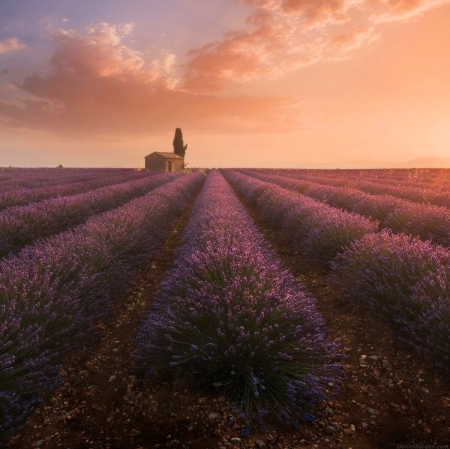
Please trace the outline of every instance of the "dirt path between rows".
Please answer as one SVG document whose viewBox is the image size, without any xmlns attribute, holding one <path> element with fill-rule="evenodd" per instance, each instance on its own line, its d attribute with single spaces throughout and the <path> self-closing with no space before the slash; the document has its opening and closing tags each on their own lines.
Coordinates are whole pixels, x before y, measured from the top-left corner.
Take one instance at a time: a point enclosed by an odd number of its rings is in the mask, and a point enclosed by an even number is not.
<svg viewBox="0 0 450 449">
<path fill-rule="evenodd" d="M 190 208 L 174 225 L 158 254 L 136 277 L 134 284 L 117 304 L 114 319 L 98 326 L 104 335 L 89 355 L 65 362 L 65 383 L 63 387 L 47 395 L 43 403 L 7 447 L 12 448 L 76 449 L 89 448 L 117 449 L 186 448 L 199 449 L 232 448 L 301 449 L 333 448 L 354 449 L 397 448 L 397 445 L 430 444 L 450 445 L 450 387 L 443 383 L 441 372 L 421 361 L 414 352 L 400 343 L 385 324 L 362 307 L 345 302 L 339 292 L 327 283 L 327 272 L 293 252 L 282 236 L 276 235 L 262 225 L 254 208 L 249 208 L 250 213 L 287 266 L 315 298 L 328 326 L 342 342 L 342 351 L 348 356 L 344 366 L 346 376 L 340 394 L 332 401 L 321 405 L 322 415 L 315 424 L 293 429 L 269 420 L 266 434 L 254 428 L 247 439 L 240 435 L 246 426 L 236 411 L 219 392 L 197 392 L 181 379 L 173 379 L 164 374 L 148 376 L 140 372 L 131 353 L 135 349 L 133 341 L 145 312 L 151 310 L 154 294 L 174 260 L 174 253 L 190 214 Z"/>
</svg>

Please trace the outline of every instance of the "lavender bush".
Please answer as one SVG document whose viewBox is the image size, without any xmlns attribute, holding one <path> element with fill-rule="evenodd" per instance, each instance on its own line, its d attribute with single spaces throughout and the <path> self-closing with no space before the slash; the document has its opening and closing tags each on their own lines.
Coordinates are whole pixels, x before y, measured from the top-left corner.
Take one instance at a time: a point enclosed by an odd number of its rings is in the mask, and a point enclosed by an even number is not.
<svg viewBox="0 0 450 449">
<path fill-rule="evenodd" d="M 146 176 L 147 172 L 128 169 L 94 168 L 69 168 L 64 170 L 52 168 L 0 168 L 0 185 L 2 194 L 14 190 L 30 190 L 81 182 L 89 182 L 94 180 L 105 179 L 118 176 L 135 176 L 136 178 Z"/>
<path fill-rule="evenodd" d="M 205 177 L 199 173 L 177 178 L 146 195 L 135 199 L 121 207 L 90 219 L 86 224 L 48 239 L 0 262 L 0 376 L 0 432 L 4 436 L 16 428 L 39 400 L 40 392 L 52 388 L 58 383 L 59 359 L 61 354 L 85 344 L 94 334 L 94 321 L 111 313 L 111 300 L 123 291 L 129 284 L 137 268 L 153 255 L 163 240 L 167 229 L 166 225 L 183 211 Z"/>
<path fill-rule="evenodd" d="M 253 171 L 240 170 L 245 174 L 267 182 L 273 183 L 287 189 L 300 192 L 307 196 L 328 204 L 333 207 L 342 208 L 380 221 L 381 227 L 390 229 L 399 233 L 405 233 L 418 236 L 423 240 L 429 240 L 445 246 L 450 246 L 450 209 L 428 204 L 421 204 L 404 200 L 387 195 L 373 195 L 354 189 L 346 187 L 340 187 L 326 186 L 311 182 L 287 178 L 280 176 L 270 175 Z"/>
<path fill-rule="evenodd" d="M 167 277 L 156 300 L 155 311 L 148 314 L 137 339 L 139 348 L 138 357 L 148 366 L 158 370 L 172 370 L 183 375 L 190 375 L 193 381 L 202 387 L 214 387 L 224 391 L 249 416 L 253 413 L 260 415 L 271 409 L 291 423 L 312 418 L 313 403 L 324 397 L 324 382 L 328 382 L 337 369 L 332 357 L 337 357 L 335 344 L 330 340 L 314 301 L 282 266 L 220 173 L 213 170 L 208 176 L 184 234 L 174 267 Z"/>
<path fill-rule="evenodd" d="M 115 171 L 111 170 L 99 170 L 95 177 L 92 173 L 89 178 L 81 173 L 77 177 L 71 176 L 57 178 L 58 184 L 54 185 L 49 182 L 42 186 L 34 188 L 27 187 L 17 188 L 0 184 L 0 210 L 15 206 L 23 206 L 28 204 L 42 201 L 46 199 L 62 196 L 74 195 L 107 186 L 126 182 L 151 176 L 150 172 L 139 172 L 130 170 L 126 172 L 119 170 Z"/>
<path fill-rule="evenodd" d="M 414 286 L 411 302 L 420 304 L 422 312 L 415 323 L 411 325 L 408 322 L 408 328 L 409 334 L 415 337 L 414 342 L 424 349 L 427 356 L 450 371 L 450 256 L 444 265 L 426 276 Z"/>
<path fill-rule="evenodd" d="M 450 249 L 404 234 L 394 234 L 388 230 L 373 234 L 376 229 L 362 226 L 351 216 L 305 197 L 297 193 L 280 188 L 272 184 L 256 201 L 261 217 L 274 228 L 281 231 L 295 248 L 315 256 L 324 247 L 333 272 L 332 280 L 341 287 L 347 297 L 363 303 L 388 320 L 404 340 L 412 344 L 429 358 L 449 369 L 450 327 Z M 261 181 L 227 169 L 224 175 L 246 196 L 246 188 L 254 182 L 261 186 Z M 345 240 L 338 251 L 338 243 Z M 423 206 L 415 203 L 414 208 Z M 354 232 L 353 225 L 360 234 Z"/>
<path fill-rule="evenodd" d="M 291 242 L 294 247 L 300 251 L 304 252 L 324 264 L 329 264 L 336 255 L 352 242 L 378 229 L 378 222 L 372 221 L 357 214 L 351 213 L 334 208 L 295 192 L 284 189 L 267 182 L 266 190 L 256 200 L 256 204 L 261 216 L 267 223 L 283 233 Z M 237 188 L 248 199 L 247 191 L 251 189 L 255 179 L 231 170 L 224 170 L 225 175 Z M 261 181 L 256 181 L 259 185 Z"/>
<path fill-rule="evenodd" d="M 378 170 L 338 170 L 334 171 L 314 170 L 282 170 L 260 169 L 256 172 L 277 175 L 307 182 L 310 181 L 325 185 L 344 186 L 377 195 L 388 195 L 420 203 L 428 203 L 436 205 L 450 207 L 450 195 L 448 191 L 450 186 L 449 170 L 434 170 L 426 176 L 425 171 L 416 170 L 411 171 L 393 170 L 388 171 Z"/>
<path fill-rule="evenodd" d="M 34 203 L 27 206 L 8 208 L 0 213 L 0 258 L 11 252 L 15 252 L 38 239 L 63 231 L 68 228 L 82 223 L 91 216 L 122 205 L 128 201 L 168 182 L 183 175 L 179 172 L 165 173 L 102 188 L 77 195 L 50 199 L 39 203 Z"/>
<path fill-rule="evenodd" d="M 429 357 L 450 368 L 448 350 L 450 342 L 450 297 L 449 293 L 450 253 L 448 249 L 402 234 L 395 235 L 386 231 L 376 234 L 368 235 L 354 243 L 335 259 L 332 265 L 333 272 L 332 280 L 341 287 L 348 298 L 365 304 L 391 322 L 404 338 L 426 353 Z"/>
</svg>

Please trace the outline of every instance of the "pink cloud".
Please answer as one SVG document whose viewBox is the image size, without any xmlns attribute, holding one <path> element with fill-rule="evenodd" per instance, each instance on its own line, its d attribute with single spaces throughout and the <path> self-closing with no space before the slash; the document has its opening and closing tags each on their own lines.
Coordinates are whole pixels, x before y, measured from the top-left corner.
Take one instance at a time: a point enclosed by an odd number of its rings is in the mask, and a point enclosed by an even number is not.
<svg viewBox="0 0 450 449">
<path fill-rule="evenodd" d="M 352 52 L 377 40 L 380 35 L 376 23 L 390 20 L 407 19 L 450 1 L 446 0 L 239 0 L 253 7 L 242 29 L 226 33 L 222 39 L 189 50 L 186 62 L 180 64 L 176 55 L 165 49 L 153 60 L 147 61 L 142 54 L 127 46 L 124 38 L 133 33 L 133 24 L 113 25 L 104 22 L 88 28 L 83 36 L 71 30 L 61 30 L 53 35 L 55 46 L 47 74 L 34 74 L 15 86 L 31 96 L 21 107 L 0 101 L 0 125 L 9 128 L 25 127 L 63 134 L 111 134 L 154 133 L 170 129 L 182 122 L 199 131 L 283 131 L 301 126 L 297 118 L 299 111 L 297 99 L 285 97 L 223 97 L 226 89 L 260 79 L 269 80 L 282 76 L 285 72 L 323 61 L 332 61 L 347 58 Z M 0 42 L 0 53 L 20 49 L 24 46 L 16 38 Z M 355 10 L 361 12 L 357 23 L 352 22 Z"/>
<path fill-rule="evenodd" d="M 0 55 L 16 51 L 19 51 L 28 48 L 16 38 L 8 38 L 10 39 L 1 40 L 0 43 Z"/>
<path fill-rule="evenodd" d="M 300 15 L 302 19 L 302 28 L 305 29 L 325 26 L 329 24 L 338 23 L 344 23 L 351 20 L 350 10 L 360 6 L 364 3 L 364 0 L 283 0 L 281 7 L 284 12 L 289 14 Z"/>
<path fill-rule="evenodd" d="M 19 106 L 0 101 L 0 124 L 5 128 L 29 128 L 58 134 L 74 136 L 83 135 L 106 135 L 157 134 L 183 124 L 197 131 L 257 131 L 286 130 L 293 126 L 298 126 L 296 115 L 291 113 L 297 102 L 293 99 L 282 97 L 271 98 L 259 97 L 224 97 L 194 94 L 176 90 L 175 56 L 168 52 L 163 52 L 159 58 L 148 63 L 144 61 L 141 55 L 123 44 L 123 33 L 118 27 L 103 24 L 88 30 L 87 34 L 82 36 L 72 32 L 62 31 L 53 35 L 56 47 L 50 60 L 48 73 L 29 76 L 18 87 L 32 97 Z"/>
<path fill-rule="evenodd" d="M 245 29 L 226 34 L 222 40 L 209 43 L 188 53 L 189 60 L 185 66 L 185 70 L 183 87 L 187 90 L 197 92 L 217 91 L 257 79 L 273 79 L 281 76 L 287 70 L 311 64 L 326 59 L 337 59 L 360 46 L 357 42 L 361 37 L 354 37 L 352 45 L 341 45 L 329 38 L 316 38 L 315 29 L 334 23 L 346 22 L 350 20 L 349 11 L 361 5 L 362 0 L 241 0 L 256 8 L 245 23 L 253 29 Z M 341 32 L 336 36 L 343 36 Z"/>
<path fill-rule="evenodd" d="M 405 21 L 425 13 L 429 10 L 450 3 L 450 0 L 373 0 L 371 1 L 383 9 L 372 14 L 371 20 L 375 23 L 389 22 L 399 20 Z"/>
<path fill-rule="evenodd" d="M 327 60 L 340 60 L 348 57 L 351 52 L 378 39 L 379 33 L 373 25 L 381 22 L 412 18 L 430 9 L 450 2 L 450 0 L 239 0 L 255 8 L 246 20 L 248 28 L 225 34 L 222 40 L 208 43 L 201 47 L 191 50 L 188 54 L 189 59 L 185 66 L 183 88 L 189 91 L 198 92 L 218 91 L 257 79 L 270 80 L 283 75 L 286 71 Z M 352 24 L 356 11 L 363 12 L 358 23 Z M 364 14 L 367 24 L 361 27 L 361 18 Z"/>
</svg>

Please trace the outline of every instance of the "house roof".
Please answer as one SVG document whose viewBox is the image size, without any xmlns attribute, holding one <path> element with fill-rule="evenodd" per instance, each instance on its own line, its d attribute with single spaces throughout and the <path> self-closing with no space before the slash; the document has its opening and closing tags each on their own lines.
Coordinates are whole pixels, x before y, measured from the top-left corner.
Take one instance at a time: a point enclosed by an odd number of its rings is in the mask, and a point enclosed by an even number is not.
<svg viewBox="0 0 450 449">
<path fill-rule="evenodd" d="M 182 157 L 174 153 L 168 152 L 155 152 L 150 154 L 156 154 L 168 159 L 183 159 Z M 151 155 L 147 155 L 146 157 L 150 156 Z"/>
</svg>

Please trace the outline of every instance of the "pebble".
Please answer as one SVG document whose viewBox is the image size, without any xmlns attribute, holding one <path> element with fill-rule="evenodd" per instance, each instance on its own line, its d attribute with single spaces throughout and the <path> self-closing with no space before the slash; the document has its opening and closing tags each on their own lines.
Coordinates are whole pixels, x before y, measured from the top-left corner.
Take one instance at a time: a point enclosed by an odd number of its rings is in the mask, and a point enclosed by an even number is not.
<svg viewBox="0 0 450 449">
<path fill-rule="evenodd" d="M 139 430 L 135 429 L 134 429 L 130 431 L 128 435 L 131 437 L 135 437 L 142 434 L 141 433 Z"/>
<path fill-rule="evenodd" d="M 382 360 L 382 366 L 383 368 L 387 368 L 389 366 L 389 362 L 386 360 Z"/>
<path fill-rule="evenodd" d="M 241 441 L 241 439 L 237 437 L 234 437 L 233 439 L 232 437 L 230 441 L 233 443 L 240 443 Z"/>
<path fill-rule="evenodd" d="M 376 410 L 372 408 L 368 407 L 367 406 L 366 410 L 369 414 L 374 415 L 376 415 L 380 413 Z"/>
<path fill-rule="evenodd" d="M 33 447 L 38 447 L 42 446 L 45 442 L 45 440 L 39 440 L 32 444 Z"/>
<path fill-rule="evenodd" d="M 197 404 L 202 404 L 206 402 L 207 398 L 208 397 L 201 397 L 203 398 L 199 398 L 197 402 L 199 403 Z"/>
<path fill-rule="evenodd" d="M 329 426 L 325 427 L 325 432 L 330 435 L 334 434 L 336 431 L 336 429 L 332 426 Z"/>
<path fill-rule="evenodd" d="M 257 440 L 255 443 L 256 447 L 260 449 L 267 449 L 267 445 L 262 441 L 261 440 Z"/>
<path fill-rule="evenodd" d="M 112 382 L 116 380 L 116 376 L 114 375 L 109 378 L 109 382 Z"/>
<path fill-rule="evenodd" d="M 218 413 L 209 413 L 208 417 L 210 420 L 214 420 L 220 418 L 220 414 Z"/>
</svg>

